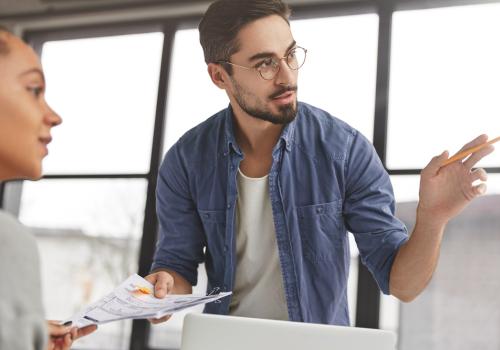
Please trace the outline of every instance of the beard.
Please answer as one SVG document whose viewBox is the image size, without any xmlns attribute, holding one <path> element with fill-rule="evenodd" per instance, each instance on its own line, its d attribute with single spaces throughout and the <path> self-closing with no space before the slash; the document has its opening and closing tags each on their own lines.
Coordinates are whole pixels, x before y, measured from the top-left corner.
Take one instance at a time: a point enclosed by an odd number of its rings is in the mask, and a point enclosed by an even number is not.
<svg viewBox="0 0 500 350">
<path fill-rule="evenodd" d="M 297 112 L 297 100 L 285 105 L 279 106 L 279 111 L 276 113 L 271 112 L 267 107 L 257 105 L 251 107 L 244 98 L 253 95 L 244 90 L 234 79 L 232 81 L 236 91 L 234 95 L 236 101 L 242 110 L 252 117 L 262 120 L 281 125 L 287 124 L 291 122 L 295 119 Z M 297 91 L 297 86 L 287 86 L 289 87 L 284 87 L 278 90 L 267 98 L 272 99 L 286 92 L 293 91 Z"/>
</svg>

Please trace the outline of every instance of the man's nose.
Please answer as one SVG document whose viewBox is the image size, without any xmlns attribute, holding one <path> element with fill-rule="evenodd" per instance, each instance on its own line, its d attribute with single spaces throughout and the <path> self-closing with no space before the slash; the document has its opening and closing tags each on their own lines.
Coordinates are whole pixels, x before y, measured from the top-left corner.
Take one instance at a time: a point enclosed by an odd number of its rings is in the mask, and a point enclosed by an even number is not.
<svg viewBox="0 0 500 350">
<path fill-rule="evenodd" d="M 295 85 L 296 73 L 296 71 L 291 69 L 288 65 L 285 58 L 282 58 L 279 63 L 280 65 L 280 69 L 276 77 L 276 82 L 278 85 L 291 86 Z"/>
</svg>

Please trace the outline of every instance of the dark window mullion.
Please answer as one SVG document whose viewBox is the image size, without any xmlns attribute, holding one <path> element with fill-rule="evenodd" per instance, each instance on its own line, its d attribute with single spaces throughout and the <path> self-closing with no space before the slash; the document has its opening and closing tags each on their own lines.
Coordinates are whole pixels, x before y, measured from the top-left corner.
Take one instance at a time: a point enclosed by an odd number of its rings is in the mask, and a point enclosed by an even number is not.
<svg viewBox="0 0 500 350">
<path fill-rule="evenodd" d="M 392 18 L 393 7 L 387 2 L 380 2 L 378 11 L 379 17 L 378 51 L 375 110 L 373 144 L 381 160 L 385 165 L 386 155 L 387 128 L 389 75 L 390 63 L 390 49 Z M 360 259 L 358 275 L 357 301 L 355 325 L 358 327 L 373 328 L 379 328 L 380 300 L 380 292 L 376 283 L 366 267 L 362 264 Z"/>
<path fill-rule="evenodd" d="M 389 2 L 381 2 L 379 6 L 379 23 L 378 44 L 377 67 L 376 90 L 374 125 L 373 144 L 383 164 L 386 168 L 386 152 L 388 124 L 389 87 L 390 71 L 391 38 L 392 24 L 392 17 L 393 9 Z"/>
<path fill-rule="evenodd" d="M 395 11 L 421 10 L 426 9 L 430 9 L 461 6 L 478 5 L 497 3 L 500 3 L 500 0 L 429 0 L 425 1 L 419 0 L 395 0 L 396 4 L 394 8 Z"/>
<path fill-rule="evenodd" d="M 46 175 L 41 178 L 44 180 L 48 180 L 71 179 L 149 179 L 149 174 L 135 174 L 120 173 L 116 174 L 60 174 Z"/>
<path fill-rule="evenodd" d="M 0 210 L 3 209 L 4 199 L 4 194 L 5 184 L 4 182 L 0 182 Z"/>
<path fill-rule="evenodd" d="M 138 271 L 139 275 L 144 276 L 148 274 L 152 261 L 155 249 L 158 227 L 155 202 L 155 194 L 157 181 L 158 171 L 162 159 L 163 151 L 163 140 L 166 115 L 166 102 L 173 44 L 176 30 L 176 24 L 172 22 L 167 22 L 164 27 L 163 31 L 164 35 L 159 82 L 152 150 L 150 165 L 150 170 L 148 176 L 148 183 L 145 213 L 143 228 L 143 233 L 139 255 L 139 267 Z M 130 350 L 140 350 L 149 348 L 149 337 L 150 329 L 149 322 L 145 320 L 134 320 L 131 333 L 130 346 Z"/>
</svg>

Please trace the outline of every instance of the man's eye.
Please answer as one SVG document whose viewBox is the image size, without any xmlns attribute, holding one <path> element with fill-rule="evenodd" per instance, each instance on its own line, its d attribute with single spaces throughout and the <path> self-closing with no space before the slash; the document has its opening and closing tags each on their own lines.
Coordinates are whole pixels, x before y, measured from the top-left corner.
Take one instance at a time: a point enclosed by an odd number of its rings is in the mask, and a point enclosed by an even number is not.
<svg viewBox="0 0 500 350">
<path fill-rule="evenodd" d="M 271 67 L 273 66 L 273 60 L 272 58 L 268 58 L 264 60 L 257 64 L 256 68 L 261 68 L 259 69 Z"/>
</svg>

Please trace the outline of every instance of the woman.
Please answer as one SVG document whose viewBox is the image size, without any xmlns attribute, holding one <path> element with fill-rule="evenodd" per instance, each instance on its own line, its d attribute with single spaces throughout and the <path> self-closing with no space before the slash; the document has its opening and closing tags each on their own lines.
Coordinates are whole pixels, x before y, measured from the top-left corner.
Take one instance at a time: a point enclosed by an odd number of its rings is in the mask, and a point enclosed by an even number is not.
<svg viewBox="0 0 500 350">
<path fill-rule="evenodd" d="M 40 62 L 34 51 L 21 40 L 0 26 L 0 182 L 13 179 L 40 179 L 42 170 L 41 166 L 42 160 L 48 153 L 47 145 L 51 142 L 51 129 L 61 123 L 61 119 L 47 104 L 44 97 L 45 81 Z M 38 253 L 35 240 L 21 224 L 4 212 L 0 212 L 0 349 L 19 350 L 35 349 L 42 350 L 69 349 L 74 340 L 95 330 L 95 326 L 78 329 L 60 325 L 53 321 L 45 321 L 41 299 Z"/>
</svg>

